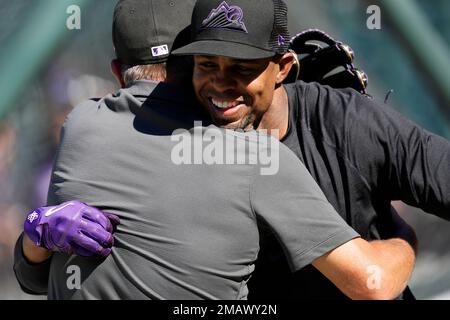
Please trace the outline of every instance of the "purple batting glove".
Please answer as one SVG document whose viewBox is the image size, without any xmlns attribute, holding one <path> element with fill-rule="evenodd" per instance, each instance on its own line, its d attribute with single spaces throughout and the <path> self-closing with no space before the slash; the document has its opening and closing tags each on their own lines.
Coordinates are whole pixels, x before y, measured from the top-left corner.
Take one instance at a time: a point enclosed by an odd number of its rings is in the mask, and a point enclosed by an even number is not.
<svg viewBox="0 0 450 320">
<path fill-rule="evenodd" d="M 112 235 L 120 221 L 117 216 L 104 212 L 77 201 L 70 201 L 57 206 L 45 207 L 39 208 L 28 214 L 24 224 L 24 231 L 33 242 L 37 245 L 52 251 L 59 251 L 78 255 L 84 257 L 106 257 L 111 253 L 114 242 Z"/>
</svg>

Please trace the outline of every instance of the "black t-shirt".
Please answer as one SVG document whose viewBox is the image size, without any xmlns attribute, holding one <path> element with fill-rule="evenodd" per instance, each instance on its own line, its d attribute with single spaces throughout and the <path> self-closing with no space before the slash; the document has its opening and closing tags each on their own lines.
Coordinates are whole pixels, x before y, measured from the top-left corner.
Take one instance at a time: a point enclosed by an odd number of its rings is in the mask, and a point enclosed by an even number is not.
<svg viewBox="0 0 450 320">
<path fill-rule="evenodd" d="M 338 90 L 315 83 L 307 84 L 300 81 L 285 87 L 289 98 L 289 129 L 283 141 L 303 162 L 339 214 L 366 240 L 371 240 L 387 238 L 391 235 L 391 201 L 400 200 L 448 220 L 450 219 L 450 143 L 446 140 L 430 133 L 408 120 L 388 106 L 363 96 L 351 89 Z M 269 297 L 276 298 L 339 299 L 345 297 L 337 288 L 316 270 L 310 266 L 292 276 L 284 264 L 280 263 L 281 255 L 274 252 L 280 251 L 275 242 L 265 243 L 265 249 L 261 254 L 261 261 L 250 287 L 251 298 L 260 298 Z M 408 289 L 402 298 L 413 298 Z"/>
</svg>

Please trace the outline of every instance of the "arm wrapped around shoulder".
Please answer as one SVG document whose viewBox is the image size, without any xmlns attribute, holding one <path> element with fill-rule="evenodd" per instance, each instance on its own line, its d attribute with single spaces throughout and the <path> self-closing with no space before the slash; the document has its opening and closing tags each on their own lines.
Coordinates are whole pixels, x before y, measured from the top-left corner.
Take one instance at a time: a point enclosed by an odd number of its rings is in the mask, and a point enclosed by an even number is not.
<svg viewBox="0 0 450 320">
<path fill-rule="evenodd" d="M 103 212 L 78 201 L 70 201 L 57 206 L 39 208 L 28 214 L 24 224 L 25 233 L 33 243 L 40 247 L 45 248 L 51 251 L 59 251 L 86 257 L 96 256 L 105 258 L 111 253 L 114 240 L 113 236 L 114 228 L 120 223 L 118 217 Z"/>
</svg>

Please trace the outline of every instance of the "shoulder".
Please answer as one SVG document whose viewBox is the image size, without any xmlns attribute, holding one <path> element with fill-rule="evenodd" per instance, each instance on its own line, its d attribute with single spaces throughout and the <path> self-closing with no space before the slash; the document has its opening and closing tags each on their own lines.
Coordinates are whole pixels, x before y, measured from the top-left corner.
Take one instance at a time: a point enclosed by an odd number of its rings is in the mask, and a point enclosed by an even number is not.
<svg viewBox="0 0 450 320">
<path fill-rule="evenodd" d="M 338 89 L 316 83 L 306 83 L 299 81 L 289 86 L 288 93 L 289 96 L 298 102 L 298 107 L 304 108 L 304 111 L 309 112 L 305 115 L 335 116 L 353 113 L 358 116 L 363 111 L 369 111 L 370 113 L 372 107 L 383 107 L 383 104 L 371 98 L 365 96 L 350 88 Z"/>
<path fill-rule="evenodd" d="M 80 123 L 84 123 L 89 120 L 91 116 L 100 106 L 103 99 L 99 98 L 94 98 L 85 101 L 77 105 L 68 115 L 65 122 L 65 126 L 70 125 L 74 125 Z"/>
<path fill-rule="evenodd" d="M 297 115 L 297 121 L 301 124 L 302 128 L 308 130 L 314 135 L 319 136 L 327 142 L 333 145 L 337 144 L 340 140 L 344 139 L 350 135 L 375 130 L 382 130 L 388 126 L 395 124 L 402 116 L 388 105 L 377 100 L 363 95 L 352 89 L 336 89 L 316 83 L 311 83 L 297 82 L 289 88 L 290 96 L 297 95 L 297 103 L 290 97 L 290 103 L 294 103 L 294 107 Z"/>
<path fill-rule="evenodd" d="M 100 109 L 103 102 L 103 98 L 98 99 L 94 98 L 83 102 L 78 105 L 69 113 L 64 122 L 61 132 L 61 140 L 60 142 L 62 146 L 69 146 L 73 147 L 77 145 L 81 145 L 93 137 L 100 136 L 104 136 L 105 132 L 98 132 L 101 131 L 105 131 L 100 128 L 102 122 L 99 118 Z"/>
<path fill-rule="evenodd" d="M 117 118 L 119 114 L 125 114 L 127 113 L 122 111 L 127 107 L 127 104 L 120 100 L 124 100 L 123 96 L 127 94 L 126 90 L 123 89 L 115 94 L 109 94 L 101 98 L 93 98 L 85 101 L 77 105 L 66 117 L 63 129 L 71 131 L 89 130 L 90 128 L 94 128 L 105 122 L 115 122 L 119 121 Z"/>
<path fill-rule="evenodd" d="M 377 99 L 363 95 L 351 88 L 338 89 L 316 83 L 305 83 L 300 81 L 291 85 L 290 95 L 296 94 L 300 103 L 297 107 L 302 108 L 304 117 L 320 117 L 329 120 L 337 120 L 341 119 L 350 120 L 356 119 L 363 120 L 373 120 L 373 117 L 379 118 L 386 117 L 396 118 L 402 116 L 389 105 Z M 336 121 L 332 121 L 330 124 L 336 123 Z"/>
</svg>

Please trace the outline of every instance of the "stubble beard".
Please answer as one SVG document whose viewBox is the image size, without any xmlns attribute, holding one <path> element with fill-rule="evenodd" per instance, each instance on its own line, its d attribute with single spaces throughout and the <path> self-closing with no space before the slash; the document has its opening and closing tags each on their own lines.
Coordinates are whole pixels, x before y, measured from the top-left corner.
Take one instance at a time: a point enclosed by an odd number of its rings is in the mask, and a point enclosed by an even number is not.
<svg viewBox="0 0 450 320">
<path fill-rule="evenodd" d="M 238 131 L 242 131 L 246 132 L 256 130 L 257 126 L 255 122 L 256 118 L 256 116 L 252 114 L 248 114 L 250 115 L 247 115 L 237 123 L 230 124 L 221 126 L 222 128 L 227 129 Z"/>
</svg>

